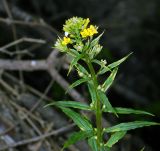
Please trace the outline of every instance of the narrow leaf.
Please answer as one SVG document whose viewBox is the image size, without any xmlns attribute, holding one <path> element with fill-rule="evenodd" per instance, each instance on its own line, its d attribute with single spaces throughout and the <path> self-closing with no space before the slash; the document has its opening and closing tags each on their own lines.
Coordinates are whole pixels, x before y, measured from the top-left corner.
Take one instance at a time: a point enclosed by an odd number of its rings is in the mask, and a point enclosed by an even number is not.
<svg viewBox="0 0 160 151">
<path fill-rule="evenodd" d="M 95 135 L 93 138 L 92 136 L 89 140 L 88 138 L 88 143 L 92 150 L 93 151 L 100 151 L 98 149 L 96 137 Z"/>
<path fill-rule="evenodd" d="M 90 47 L 94 47 L 96 45 L 103 34 L 105 32 L 102 33 L 97 37 L 91 41 Z"/>
<path fill-rule="evenodd" d="M 80 54 L 77 56 L 71 61 L 70 66 L 68 72 L 67 76 L 68 74 L 69 76 L 70 71 L 72 70 L 73 66 L 75 66 L 80 59 L 82 58 L 82 54 Z"/>
<path fill-rule="evenodd" d="M 130 108 L 114 107 L 116 108 L 114 108 L 117 114 L 142 114 L 146 115 L 155 116 L 153 114 L 145 111 L 132 109 Z M 104 112 L 114 113 L 113 112 L 113 111 L 105 109 L 104 108 Z"/>
<path fill-rule="evenodd" d="M 159 125 L 160 125 L 159 123 L 146 121 L 135 121 L 133 122 L 121 123 L 117 125 L 107 128 L 106 127 L 104 131 L 110 133 L 108 132 L 113 132 L 126 131 L 142 127 L 146 126 Z"/>
<path fill-rule="evenodd" d="M 96 94 L 93 83 L 91 81 L 89 82 L 88 83 L 88 88 L 91 96 L 92 102 L 93 104 L 95 102 L 97 98 L 96 99 Z"/>
<path fill-rule="evenodd" d="M 70 101 L 55 101 L 57 102 L 53 102 L 45 106 L 45 107 L 49 106 L 54 105 L 58 107 L 66 107 L 77 108 L 83 110 L 91 110 L 90 106 L 89 106 L 86 104 L 80 102 Z"/>
<path fill-rule="evenodd" d="M 70 55 L 75 57 L 79 55 L 80 55 L 77 50 L 73 49 L 70 49 L 68 52 Z"/>
<path fill-rule="evenodd" d="M 109 71 L 114 68 L 117 67 L 127 59 L 132 53 L 129 54 L 121 59 L 108 65 L 107 68 L 105 68 L 98 73 L 99 75 L 104 74 L 104 73 Z"/>
<path fill-rule="evenodd" d="M 61 108 L 64 113 L 72 119 L 81 130 L 87 130 L 85 131 L 90 130 L 92 130 L 92 126 L 88 120 L 83 116 L 82 116 L 79 114 L 68 108 Z"/>
<path fill-rule="evenodd" d="M 107 66 L 111 69 L 114 68 L 118 66 L 128 58 L 132 53 L 131 51 L 131 53 L 121 59 L 117 61 L 112 63 L 113 64 L 111 64 Z"/>
<path fill-rule="evenodd" d="M 81 131 L 77 132 L 74 132 L 65 143 L 63 147 L 63 149 L 64 149 L 77 142 L 85 139 L 88 137 L 91 137 L 93 135 L 93 131 Z"/>
<path fill-rule="evenodd" d="M 108 71 L 111 71 L 112 73 L 112 71 L 109 67 L 104 65 L 105 64 L 100 61 L 96 59 L 95 59 L 91 62 L 93 62 L 99 65 L 100 67 L 101 65 L 101 67 L 97 74 L 100 75 L 101 73 L 104 69 Z"/>
<path fill-rule="evenodd" d="M 112 106 L 104 92 L 103 92 L 99 90 L 98 92 L 101 102 L 102 100 L 103 105 L 103 109 L 107 111 L 111 111 L 113 113 L 117 116 L 118 116 L 115 110 Z"/>
<path fill-rule="evenodd" d="M 126 131 L 122 131 L 118 132 L 117 132 L 113 134 L 112 134 L 110 138 L 105 145 L 111 148 L 111 147 L 121 139 L 123 138 L 126 133 Z"/>
<path fill-rule="evenodd" d="M 89 81 L 89 78 L 84 79 L 83 77 L 82 79 L 80 79 L 76 81 L 69 86 L 69 90 L 85 82 Z"/>
<path fill-rule="evenodd" d="M 104 89 L 104 91 L 107 91 L 108 89 L 112 84 L 114 80 L 118 70 L 118 68 L 115 68 L 107 79 L 102 86 Z"/>
<path fill-rule="evenodd" d="M 88 75 L 88 71 L 81 65 L 80 64 L 76 64 L 76 66 L 77 70 L 85 74 L 86 75 Z"/>
</svg>

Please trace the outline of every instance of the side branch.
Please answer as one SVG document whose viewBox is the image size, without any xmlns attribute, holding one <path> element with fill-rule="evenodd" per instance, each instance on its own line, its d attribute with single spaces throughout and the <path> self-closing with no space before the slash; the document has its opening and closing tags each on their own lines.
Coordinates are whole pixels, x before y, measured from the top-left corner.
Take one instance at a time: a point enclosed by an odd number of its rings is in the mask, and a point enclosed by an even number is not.
<svg viewBox="0 0 160 151">
<path fill-rule="evenodd" d="M 0 69 L 9 70 L 23 70 L 27 71 L 42 70 L 47 70 L 48 66 L 47 62 L 45 61 L 47 60 L 29 60 L 31 61 L 25 60 L 12 60 L 0 59 Z"/>
</svg>

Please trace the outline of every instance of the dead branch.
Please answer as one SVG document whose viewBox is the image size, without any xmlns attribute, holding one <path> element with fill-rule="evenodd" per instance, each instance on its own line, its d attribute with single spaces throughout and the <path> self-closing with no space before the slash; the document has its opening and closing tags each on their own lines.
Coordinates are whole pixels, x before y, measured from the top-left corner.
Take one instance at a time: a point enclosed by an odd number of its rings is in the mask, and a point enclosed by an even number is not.
<svg viewBox="0 0 160 151">
<path fill-rule="evenodd" d="M 34 60 L 29 61 L 21 60 L 14 60 L 0 59 L 0 69 L 9 70 L 23 70 L 27 71 L 42 70 L 46 70 L 48 68 L 47 64 L 45 60 L 36 60 L 38 61 Z"/>
<path fill-rule="evenodd" d="M 38 142 L 36 141 L 42 140 L 48 137 L 52 136 L 56 136 L 69 131 L 75 126 L 75 124 L 72 124 L 68 125 L 64 127 L 58 129 L 47 133 L 41 135 L 33 138 L 20 141 L 16 143 L 12 144 L 8 146 L 1 147 L 0 150 L 1 151 L 3 151 L 10 148 L 13 148 L 24 145 L 31 143 Z"/>
<path fill-rule="evenodd" d="M 8 49 L 8 48 L 23 42 L 28 42 L 37 43 L 44 44 L 47 42 L 45 40 L 32 38 L 23 37 L 21 38 L 16 40 L 11 42 L 11 43 L 8 44 L 2 47 L 0 47 L 0 51 L 4 49 Z"/>
<path fill-rule="evenodd" d="M 0 59 L 0 69 L 7 70 L 20 70 L 31 71 L 40 70 L 44 70 L 48 71 L 54 80 L 66 91 L 68 89 L 69 85 L 69 83 L 59 74 L 55 68 L 56 64 L 58 63 L 56 57 L 58 53 L 57 51 L 52 51 L 52 52 L 49 56 L 47 60 L 28 60 L 30 61 L 22 60 L 12 60 Z M 79 94 L 76 90 L 73 89 L 68 92 L 73 99 L 79 101 L 83 101 L 85 100 L 83 96 Z"/>
<path fill-rule="evenodd" d="M 54 28 L 46 23 L 45 21 L 41 19 L 41 21 L 40 22 L 34 21 L 31 22 L 30 20 L 30 22 L 21 20 L 13 20 L 9 18 L 1 18 L 0 16 L 0 22 L 2 22 L 8 25 L 14 24 L 23 26 L 36 27 L 41 27 L 46 28 L 54 33 L 59 34 L 57 35 L 61 35 L 61 33 L 59 32 Z"/>
</svg>

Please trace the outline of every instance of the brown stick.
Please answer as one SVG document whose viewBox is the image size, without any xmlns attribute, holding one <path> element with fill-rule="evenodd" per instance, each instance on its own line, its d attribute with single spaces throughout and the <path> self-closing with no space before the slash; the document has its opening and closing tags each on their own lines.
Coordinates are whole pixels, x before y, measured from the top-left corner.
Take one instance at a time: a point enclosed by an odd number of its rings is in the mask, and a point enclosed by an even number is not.
<svg viewBox="0 0 160 151">
<path fill-rule="evenodd" d="M 12 144 L 8 146 L 4 146 L 0 148 L 0 151 L 3 151 L 10 148 L 13 148 L 24 145 L 31 143 L 38 142 L 36 141 L 42 140 L 48 137 L 52 136 L 56 136 L 62 134 L 60 133 L 64 133 L 72 129 L 75 125 L 76 124 L 72 124 L 68 125 L 57 130 L 55 130 L 51 132 L 49 132 L 47 133 L 33 138 L 20 141 L 16 143 Z"/>
<path fill-rule="evenodd" d="M 14 60 L 0 59 L 0 69 L 9 70 L 23 70 L 27 71 L 42 70 L 47 70 L 48 66 L 45 60 L 33 60 L 29 61 L 23 60 L 24 61 L 20 60 Z"/>
</svg>

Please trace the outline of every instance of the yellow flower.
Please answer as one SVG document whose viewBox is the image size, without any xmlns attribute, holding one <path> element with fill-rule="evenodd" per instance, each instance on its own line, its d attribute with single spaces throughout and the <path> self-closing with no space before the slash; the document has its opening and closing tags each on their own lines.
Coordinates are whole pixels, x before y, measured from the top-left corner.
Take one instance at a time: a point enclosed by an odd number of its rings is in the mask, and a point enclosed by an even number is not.
<svg viewBox="0 0 160 151">
<path fill-rule="evenodd" d="M 96 28 L 94 28 L 96 27 L 92 25 L 91 24 L 89 28 L 85 29 L 79 33 L 81 34 L 83 38 L 90 36 L 94 36 L 93 35 L 98 33 Z"/>
<path fill-rule="evenodd" d="M 98 33 L 96 28 L 94 27 L 96 26 L 90 25 L 89 29 L 88 27 L 89 36 L 93 36 L 93 35 Z"/>
<path fill-rule="evenodd" d="M 83 38 L 90 36 L 89 35 L 88 29 L 85 29 L 79 33 L 81 34 Z"/>
<path fill-rule="evenodd" d="M 64 37 L 62 43 L 62 45 L 66 45 L 72 42 L 70 38 L 66 37 Z"/>
</svg>

